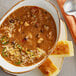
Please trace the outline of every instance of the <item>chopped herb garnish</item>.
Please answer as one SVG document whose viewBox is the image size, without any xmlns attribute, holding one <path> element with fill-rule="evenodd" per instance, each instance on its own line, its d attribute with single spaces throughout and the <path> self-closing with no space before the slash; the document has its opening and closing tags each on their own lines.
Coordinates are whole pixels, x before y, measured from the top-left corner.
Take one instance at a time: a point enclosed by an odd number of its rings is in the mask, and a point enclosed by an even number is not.
<svg viewBox="0 0 76 76">
<path fill-rule="evenodd" d="M 19 61 L 14 63 L 17 65 L 20 65 L 22 63 Z"/>
<path fill-rule="evenodd" d="M 31 53 L 27 50 L 24 52 L 27 54 Z"/>
<path fill-rule="evenodd" d="M 13 48 L 18 49 L 21 51 L 22 50 L 22 46 L 21 46 L 18 44 L 14 42 L 12 42 L 13 46 Z"/>
<path fill-rule="evenodd" d="M 5 56 L 4 52 L 2 52 L 2 55 Z"/>
<path fill-rule="evenodd" d="M 19 45 L 16 46 L 21 50 L 22 50 L 22 47 Z"/>
<path fill-rule="evenodd" d="M 31 57 L 34 56 L 34 52 L 31 51 L 33 50 L 26 50 L 25 53 L 30 55 Z"/>
<path fill-rule="evenodd" d="M 7 56 L 6 52 L 5 54 L 6 50 L 6 46 L 4 49 L 3 47 L 2 54 L 3 56 Z"/>
<path fill-rule="evenodd" d="M 1 38 L 1 43 L 3 44 L 7 44 L 9 41 L 8 37 L 4 36 Z"/>
<path fill-rule="evenodd" d="M 33 15 L 34 19 L 36 16 L 37 15 Z"/>
<path fill-rule="evenodd" d="M 6 52 L 6 47 L 5 48 L 4 46 L 3 51 Z"/>
<path fill-rule="evenodd" d="M 30 56 L 34 56 L 34 53 L 33 52 L 29 53 L 32 55 Z"/>
</svg>

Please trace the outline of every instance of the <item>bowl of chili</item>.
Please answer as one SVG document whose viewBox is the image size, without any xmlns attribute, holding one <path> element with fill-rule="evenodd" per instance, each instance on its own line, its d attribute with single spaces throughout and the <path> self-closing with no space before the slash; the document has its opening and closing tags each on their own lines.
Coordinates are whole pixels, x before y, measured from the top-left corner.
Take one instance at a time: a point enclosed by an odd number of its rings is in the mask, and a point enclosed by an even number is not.
<svg viewBox="0 0 76 76">
<path fill-rule="evenodd" d="M 55 47 L 58 40 L 59 40 L 60 32 L 60 19 L 58 11 L 56 7 L 48 0 L 22 0 L 15 5 L 4 15 L 0 21 L 0 33 L 0 44 L 1 48 L 0 48 L 2 51 L 1 50 L 0 61 L 0 66 L 5 70 L 12 73 L 21 73 L 30 71 L 34 69 L 43 63 L 44 60 L 51 54 Z M 26 61 L 26 63 L 25 64 L 22 62 Z M 33 51 L 34 47 L 36 50 Z M 32 58 L 31 60 L 29 59 Z M 15 28 L 17 29 L 14 29 Z M 29 47 L 30 46 L 32 47 Z M 32 63 L 29 63 L 30 62 Z"/>
</svg>

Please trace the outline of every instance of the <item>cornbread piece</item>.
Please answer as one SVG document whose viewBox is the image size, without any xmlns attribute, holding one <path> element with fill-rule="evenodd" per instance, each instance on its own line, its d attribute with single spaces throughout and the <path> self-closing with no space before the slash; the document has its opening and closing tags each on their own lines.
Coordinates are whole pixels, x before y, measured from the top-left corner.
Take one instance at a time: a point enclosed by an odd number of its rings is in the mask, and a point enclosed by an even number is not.
<svg viewBox="0 0 76 76">
<path fill-rule="evenodd" d="M 39 67 L 39 68 L 44 75 L 47 76 L 55 76 L 59 73 L 59 69 L 55 66 L 49 58 Z"/>
<path fill-rule="evenodd" d="M 74 53 L 72 41 L 59 41 L 57 44 L 55 49 L 52 54 L 54 56 L 61 57 L 65 57 L 74 56 Z"/>
</svg>

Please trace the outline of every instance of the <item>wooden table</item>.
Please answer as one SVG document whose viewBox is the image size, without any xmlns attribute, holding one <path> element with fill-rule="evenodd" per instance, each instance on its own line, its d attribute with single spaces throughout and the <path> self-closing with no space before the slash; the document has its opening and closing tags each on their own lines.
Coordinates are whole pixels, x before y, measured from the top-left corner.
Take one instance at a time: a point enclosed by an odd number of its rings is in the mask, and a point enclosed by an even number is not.
<svg viewBox="0 0 76 76">
<path fill-rule="evenodd" d="M 61 71 L 59 75 L 57 76 L 76 76 L 76 54 L 74 57 L 70 57 L 69 59 L 69 57 L 64 59 L 64 63 Z M 17 2 L 21 0 L 0 0 L 0 19 L 5 13 L 6 11 L 7 13 L 7 9 L 8 10 Z M 2 71 L 2 69 L 0 69 L 0 76 L 13 76 L 11 75 L 10 75 Z M 62 19 L 65 21 L 63 17 L 62 16 L 62 15 L 57 5 L 57 4 L 56 0 L 51 0 L 57 7 L 60 13 Z M 72 42 L 72 38 L 70 34 L 69 30 L 67 31 L 68 33 L 68 40 L 71 40 Z M 76 45 L 74 43 L 75 55 L 76 53 Z M 68 28 L 67 27 L 67 29 L 68 29 Z"/>
</svg>

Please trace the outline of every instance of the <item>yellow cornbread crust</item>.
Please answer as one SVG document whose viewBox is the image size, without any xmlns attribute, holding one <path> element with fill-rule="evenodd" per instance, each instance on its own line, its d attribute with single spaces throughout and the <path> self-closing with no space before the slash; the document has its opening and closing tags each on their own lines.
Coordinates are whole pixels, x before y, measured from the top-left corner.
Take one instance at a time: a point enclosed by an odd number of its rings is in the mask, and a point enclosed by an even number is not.
<svg viewBox="0 0 76 76">
<path fill-rule="evenodd" d="M 59 41 L 57 44 L 55 49 L 51 55 L 59 57 L 65 57 L 74 56 L 74 51 L 72 41 Z"/>
<path fill-rule="evenodd" d="M 44 75 L 47 76 L 55 76 L 59 73 L 59 69 L 52 63 L 51 59 L 47 58 L 47 59 L 39 68 Z"/>
</svg>

